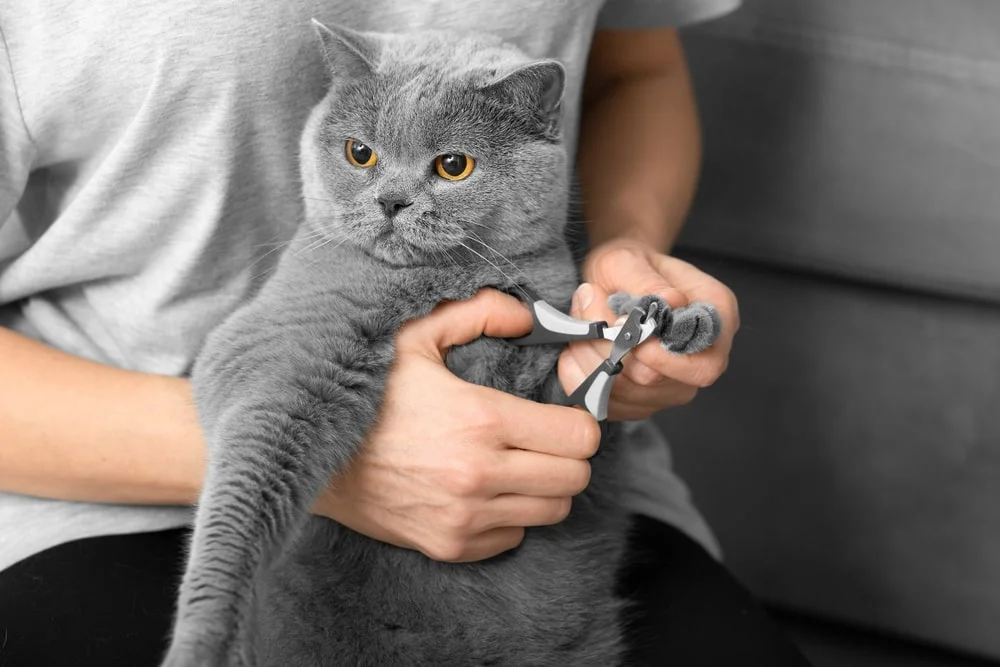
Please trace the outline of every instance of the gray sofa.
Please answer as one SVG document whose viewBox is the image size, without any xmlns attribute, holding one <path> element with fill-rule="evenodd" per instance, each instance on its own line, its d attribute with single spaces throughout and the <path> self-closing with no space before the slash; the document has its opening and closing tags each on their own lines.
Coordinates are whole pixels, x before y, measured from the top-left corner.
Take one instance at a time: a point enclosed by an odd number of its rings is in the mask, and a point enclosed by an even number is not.
<svg viewBox="0 0 1000 667">
<path fill-rule="evenodd" d="M 678 252 L 726 281 L 740 298 L 743 321 L 728 374 L 689 406 L 657 417 L 674 444 L 676 463 L 722 542 L 729 563 L 739 577 L 768 602 L 993 658 L 1000 657 L 1000 3 L 992 0 L 747 0 L 736 14 L 683 33 L 704 121 L 706 150 L 702 187 Z"/>
</svg>

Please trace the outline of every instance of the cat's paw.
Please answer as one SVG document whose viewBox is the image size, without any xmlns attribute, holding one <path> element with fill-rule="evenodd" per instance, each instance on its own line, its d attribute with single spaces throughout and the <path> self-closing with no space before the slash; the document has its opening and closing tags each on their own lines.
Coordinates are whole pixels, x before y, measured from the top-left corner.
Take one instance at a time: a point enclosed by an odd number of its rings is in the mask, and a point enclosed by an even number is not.
<svg viewBox="0 0 1000 667">
<path fill-rule="evenodd" d="M 638 307 L 654 318 L 657 324 L 653 334 L 659 336 L 668 324 L 671 316 L 671 309 L 667 302 L 658 296 L 649 294 L 641 296 L 634 296 L 625 292 L 618 292 L 608 296 L 608 306 L 616 314 L 621 316 L 629 314 L 634 308 Z"/>
<path fill-rule="evenodd" d="M 669 352 L 680 354 L 693 354 L 705 350 L 714 343 L 721 331 L 722 323 L 717 310 L 709 303 L 697 302 L 681 308 L 673 309 L 661 298 L 655 295 L 634 296 L 624 292 L 618 292 L 608 297 L 608 307 L 618 315 L 627 315 L 633 308 L 638 307 L 650 313 L 657 321 L 653 334 L 659 338 L 662 347 Z M 650 312 L 652 306 L 656 307 Z"/>
<path fill-rule="evenodd" d="M 679 354 L 694 354 L 709 348 L 715 341 L 721 332 L 722 324 L 721 318 L 715 307 L 706 302 L 695 302 L 685 307 L 672 310 L 669 326 L 663 328 L 659 335 L 661 344 L 667 351 Z"/>
</svg>

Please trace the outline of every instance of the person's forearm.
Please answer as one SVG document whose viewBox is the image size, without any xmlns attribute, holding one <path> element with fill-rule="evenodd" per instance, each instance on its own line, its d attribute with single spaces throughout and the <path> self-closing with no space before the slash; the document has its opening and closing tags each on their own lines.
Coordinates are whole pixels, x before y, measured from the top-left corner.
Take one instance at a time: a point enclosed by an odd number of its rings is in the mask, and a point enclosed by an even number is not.
<svg viewBox="0 0 1000 667">
<path fill-rule="evenodd" d="M 578 165 L 583 197 L 583 210 L 592 247 L 618 237 L 635 238 L 661 251 L 668 251 L 679 233 L 690 206 L 700 166 L 700 129 L 686 65 L 677 36 L 667 40 L 664 63 L 618 76 L 605 72 L 593 59 L 602 57 L 601 51 L 615 48 L 615 41 L 624 37 L 613 34 L 595 39 L 582 120 Z M 640 34 L 629 38 L 633 42 L 654 37 Z"/>
<path fill-rule="evenodd" d="M 139 373 L 105 366 L 64 353 L 0 327 L 0 490 L 44 497 L 86 501 L 138 504 L 186 504 L 195 501 L 202 482 L 204 446 L 187 380 Z"/>
</svg>

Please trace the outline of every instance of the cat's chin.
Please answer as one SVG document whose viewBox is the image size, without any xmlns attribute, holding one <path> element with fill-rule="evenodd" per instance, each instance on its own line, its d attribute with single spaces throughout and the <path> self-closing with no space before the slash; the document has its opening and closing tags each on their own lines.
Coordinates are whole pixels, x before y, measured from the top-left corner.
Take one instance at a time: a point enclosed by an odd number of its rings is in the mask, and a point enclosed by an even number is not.
<svg viewBox="0 0 1000 667">
<path fill-rule="evenodd" d="M 410 266 L 440 261 L 440 253 L 417 245 L 409 241 L 398 234 L 388 234 L 379 237 L 364 245 L 362 249 L 369 255 L 382 262 L 393 265 L 402 266 Z"/>
</svg>

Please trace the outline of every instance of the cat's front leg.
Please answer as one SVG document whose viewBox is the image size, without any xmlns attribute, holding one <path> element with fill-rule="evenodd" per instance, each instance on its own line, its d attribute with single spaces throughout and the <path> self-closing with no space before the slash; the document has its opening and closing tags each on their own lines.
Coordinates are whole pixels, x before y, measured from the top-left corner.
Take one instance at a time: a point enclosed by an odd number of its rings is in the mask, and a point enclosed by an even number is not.
<svg viewBox="0 0 1000 667">
<path fill-rule="evenodd" d="M 317 363 L 331 365 L 321 373 L 296 370 L 283 382 L 274 379 L 267 394 L 230 408 L 209 434 L 209 467 L 197 513 L 188 565 L 181 588 L 173 639 L 163 667 L 247 667 L 254 664 L 242 636 L 251 607 L 254 582 L 259 572 L 273 562 L 303 522 L 312 503 L 333 474 L 345 467 L 377 415 L 391 354 L 387 353 L 371 358 L 339 364 L 325 360 Z"/>
</svg>

